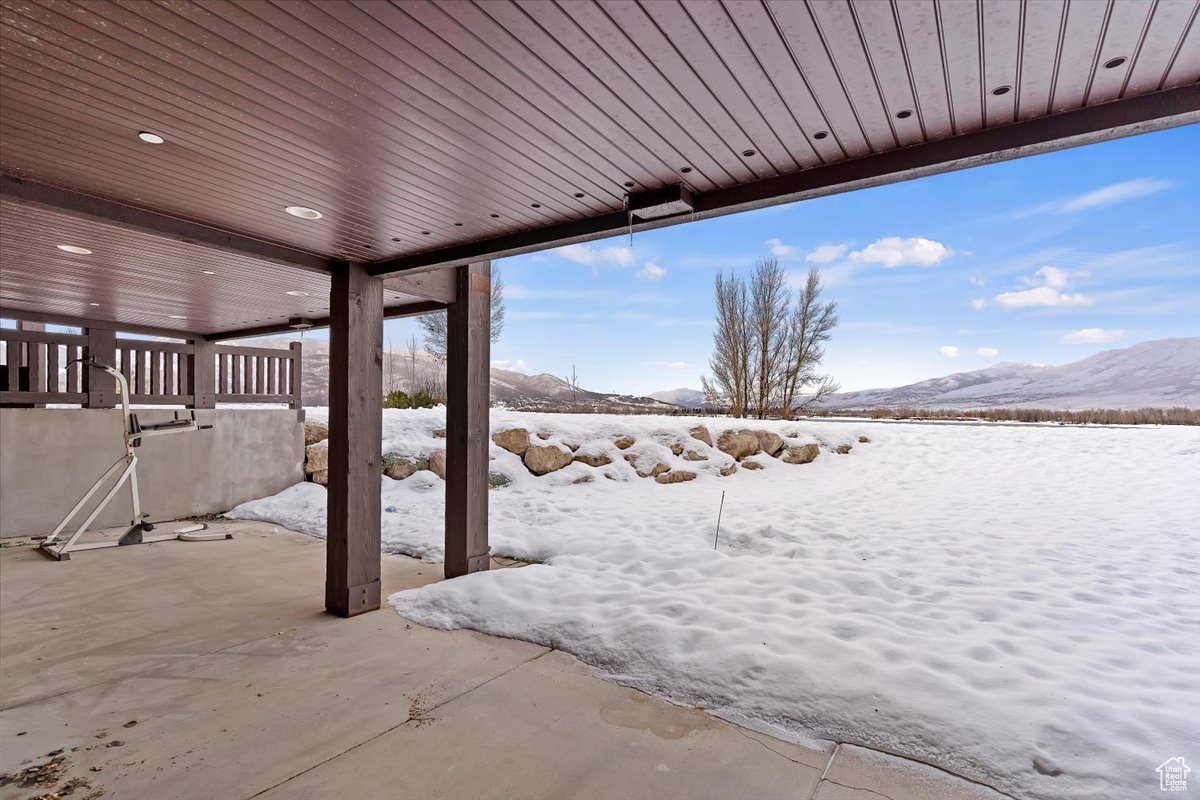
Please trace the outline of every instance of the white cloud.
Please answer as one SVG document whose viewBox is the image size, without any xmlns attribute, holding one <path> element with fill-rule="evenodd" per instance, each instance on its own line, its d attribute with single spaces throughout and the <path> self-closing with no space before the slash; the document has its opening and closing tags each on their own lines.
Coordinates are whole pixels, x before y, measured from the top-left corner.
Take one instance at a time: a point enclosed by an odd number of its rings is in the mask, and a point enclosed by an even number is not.
<svg viewBox="0 0 1200 800">
<path fill-rule="evenodd" d="M 1112 184 L 1074 198 L 1064 203 L 1060 209 L 1060 213 L 1068 213 L 1106 206 L 1132 199 L 1148 196 L 1163 191 L 1171 186 L 1171 182 L 1157 179 L 1141 178 Z"/>
<path fill-rule="evenodd" d="M 599 248 L 595 248 L 587 244 L 573 244 L 551 250 L 551 252 L 578 263 L 587 265 L 610 264 L 621 266 L 631 266 L 635 261 L 633 251 L 629 247 L 614 246 Z"/>
<path fill-rule="evenodd" d="M 777 238 L 773 238 L 766 241 L 766 243 L 770 248 L 771 254 L 779 258 L 790 258 L 795 257 L 798 253 L 797 247 L 786 244 Z"/>
<path fill-rule="evenodd" d="M 980 288 L 986 287 L 987 282 L 984 277 L 977 275 L 968 276 L 968 280 L 971 285 Z"/>
<path fill-rule="evenodd" d="M 971 302 L 972 307 L 977 310 L 983 309 L 987 304 L 987 300 L 984 298 L 973 298 Z"/>
<path fill-rule="evenodd" d="M 959 348 L 955 346 L 944 345 L 939 348 L 939 352 L 943 355 L 950 358 L 957 358 L 960 354 Z"/>
<path fill-rule="evenodd" d="M 491 366 L 500 369 L 525 373 L 529 373 L 532 369 L 529 364 L 521 359 L 507 360 L 495 360 L 491 361 Z"/>
<path fill-rule="evenodd" d="M 838 244 L 824 244 L 817 247 L 804 256 L 806 262 L 822 264 L 827 263 L 843 258 L 849 250 L 849 244 L 845 243 Z"/>
<path fill-rule="evenodd" d="M 677 369 L 685 369 L 689 366 L 686 362 L 679 361 L 670 363 L 670 367 Z"/>
<path fill-rule="evenodd" d="M 1107 343 L 1117 341 L 1125 336 L 1125 331 L 1118 329 L 1086 328 L 1063 336 L 1061 341 L 1066 344 L 1078 344 Z"/>
<path fill-rule="evenodd" d="M 651 262 L 647 262 L 637 274 L 637 278 L 653 281 L 661 280 L 667 272 L 667 270 Z"/>
<path fill-rule="evenodd" d="M 954 251 L 942 243 L 921 237 L 902 238 L 898 237 L 885 237 L 858 251 L 851 252 L 848 258 L 857 263 L 882 263 L 887 269 L 907 265 L 927 267 L 937 264 L 949 257 Z"/>
<path fill-rule="evenodd" d="M 1043 286 L 1021 291 L 998 294 L 994 299 L 997 304 L 1006 308 L 1021 308 L 1032 307 L 1084 305 L 1091 301 L 1085 296 L 1077 293 L 1073 294 L 1064 293 L 1052 287 Z"/>
<path fill-rule="evenodd" d="M 1022 278 L 1022 282 L 1031 286 L 1046 286 L 1057 289 L 1065 289 L 1073 276 L 1064 270 L 1050 266 L 1045 266 L 1035 271 L 1034 276 Z"/>
<path fill-rule="evenodd" d="M 1071 280 L 1081 273 L 1072 274 L 1056 267 L 1046 266 L 1039 269 L 1030 277 L 1022 278 L 1022 283 L 1034 287 L 1026 290 L 1006 292 L 996 295 L 994 300 L 996 304 L 1008 309 L 1034 307 L 1074 306 L 1088 304 L 1091 299 L 1080 293 L 1069 293 L 1062 291 L 1069 287 Z"/>
<path fill-rule="evenodd" d="M 985 347 L 979 347 L 976 351 L 977 355 L 987 358 L 996 358 L 999 354 L 999 350 L 995 348 Z"/>
</svg>

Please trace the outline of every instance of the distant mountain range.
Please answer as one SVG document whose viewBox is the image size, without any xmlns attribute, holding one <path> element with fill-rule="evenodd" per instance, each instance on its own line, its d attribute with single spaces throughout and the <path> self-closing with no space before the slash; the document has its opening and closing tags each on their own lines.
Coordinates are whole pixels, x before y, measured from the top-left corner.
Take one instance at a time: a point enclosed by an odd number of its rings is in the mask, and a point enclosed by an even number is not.
<svg viewBox="0 0 1200 800">
<path fill-rule="evenodd" d="M 1127 348 L 1110 350 L 1061 366 L 1040 366 L 1005 362 L 980 370 L 958 373 L 899 387 L 840 393 L 828 397 L 821 407 L 832 410 L 861 410 L 879 408 L 898 408 L 974 410 L 990 408 L 1037 408 L 1051 410 L 1120 409 L 1183 407 L 1200 408 L 1200 337 L 1146 341 Z"/>
<path fill-rule="evenodd" d="M 657 409 L 666 410 L 673 407 L 654 398 L 596 392 L 580 388 L 573 392 L 566 380 L 549 374 L 532 375 L 491 367 L 491 399 L 517 409 L 555 408 L 575 404 L 580 404 L 608 411 Z M 429 382 L 430 377 L 439 374 L 444 367 L 425 351 L 385 351 L 383 381 L 385 390 L 394 389 L 410 392 Z M 328 404 L 329 356 L 329 341 L 320 339 L 304 339 L 302 387 L 304 405 L 319 406 Z M 255 341 L 253 346 L 286 348 L 293 340 L 280 338 Z"/>
<path fill-rule="evenodd" d="M 1180 406 L 1200 409 L 1200 337 L 1157 340 L 1103 352 L 1059 367 L 1004 362 L 981 370 L 958 373 L 899 387 L 840 393 L 829 397 L 821 407 L 830 410 L 862 410 L 878 408 L 900 408 L 972 410 L 990 408 L 1037 408 L 1050 410 L 1163 408 Z M 492 367 L 491 372 L 491 399 L 514 408 L 551 409 L 579 403 L 602 411 L 661 410 L 705 407 L 703 391 L 686 388 L 655 392 L 647 396 L 620 395 L 580 389 L 574 394 L 566 380 L 550 374 L 531 375 Z M 305 405 L 328 404 L 329 344 L 327 340 L 307 339 L 303 340 L 304 362 L 303 389 Z M 411 392 L 414 374 L 420 384 L 423 377 L 442 368 L 428 353 L 403 350 L 385 353 L 384 385 Z M 286 347 L 291 340 L 277 339 L 254 342 L 255 346 Z"/>
</svg>

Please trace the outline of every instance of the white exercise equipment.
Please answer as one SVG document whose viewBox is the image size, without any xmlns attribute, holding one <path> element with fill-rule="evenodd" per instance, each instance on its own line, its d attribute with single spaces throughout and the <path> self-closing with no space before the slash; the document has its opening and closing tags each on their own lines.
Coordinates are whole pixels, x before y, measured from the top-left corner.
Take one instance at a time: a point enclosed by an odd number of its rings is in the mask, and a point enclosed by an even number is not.
<svg viewBox="0 0 1200 800">
<path fill-rule="evenodd" d="M 58 560 L 69 560 L 71 552 L 169 540 L 198 541 L 232 538 L 232 534 L 200 533 L 208 528 L 203 524 L 188 526 L 168 535 L 146 536 L 155 527 L 141 510 L 137 473 L 138 458 L 135 452 L 145 438 L 211 429 L 211 425 L 197 425 L 192 410 L 176 411 L 172 420 L 146 425 L 140 424 L 137 415 L 130 412 L 128 383 L 126 377 L 113 367 L 97 359 L 82 361 L 88 367 L 106 372 L 116 379 L 121 401 L 125 453 L 96 480 L 91 487 L 40 545 L 42 552 Z M 129 528 L 119 540 L 79 543 L 79 539 L 94 520 L 116 495 L 127 480 L 130 486 L 133 516 Z M 119 474 L 116 482 L 69 538 L 59 543 L 64 530 L 109 479 Z"/>
</svg>

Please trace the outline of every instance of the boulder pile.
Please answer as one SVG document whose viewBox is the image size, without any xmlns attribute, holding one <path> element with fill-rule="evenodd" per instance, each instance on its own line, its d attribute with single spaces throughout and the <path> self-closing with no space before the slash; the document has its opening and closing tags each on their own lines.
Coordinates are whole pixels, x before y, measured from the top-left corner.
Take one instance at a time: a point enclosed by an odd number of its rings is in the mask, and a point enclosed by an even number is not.
<svg viewBox="0 0 1200 800">
<path fill-rule="evenodd" d="M 795 431 L 783 436 L 770 430 L 744 428 L 723 430 L 715 437 L 708 427 L 701 425 L 691 428 L 683 439 L 660 433 L 641 441 L 630 434 L 578 443 L 568 442 L 543 431 L 534 432 L 520 427 L 498 430 L 491 435 L 494 445 L 518 457 L 525 469 L 534 476 L 547 476 L 578 463 L 591 470 L 570 470 L 561 482 L 592 483 L 595 469 L 611 480 L 628 480 L 629 472 L 614 471 L 613 464 L 628 463 L 638 478 L 649 478 L 662 485 L 693 481 L 699 474 L 693 469 L 706 469 L 720 476 L 729 476 L 741 469 L 762 470 L 770 459 L 793 465 L 811 464 L 820 454 L 821 446 L 815 443 L 797 443 Z M 425 469 L 445 480 L 447 451 L 438 448 L 426 456 L 407 458 L 391 452 L 384 455 L 382 473 L 393 480 L 404 480 Z M 305 423 L 305 472 L 308 480 L 325 485 L 328 481 L 328 429 L 323 423 Z M 510 478 L 498 472 L 489 474 L 489 487 L 496 488 L 509 484 Z M 848 443 L 827 447 L 840 454 L 848 454 L 853 447 Z M 444 430 L 434 431 L 435 438 L 444 438 Z M 857 443 L 870 442 L 866 436 L 860 436 Z M 683 468 L 685 462 L 696 463 L 696 467 Z"/>
</svg>

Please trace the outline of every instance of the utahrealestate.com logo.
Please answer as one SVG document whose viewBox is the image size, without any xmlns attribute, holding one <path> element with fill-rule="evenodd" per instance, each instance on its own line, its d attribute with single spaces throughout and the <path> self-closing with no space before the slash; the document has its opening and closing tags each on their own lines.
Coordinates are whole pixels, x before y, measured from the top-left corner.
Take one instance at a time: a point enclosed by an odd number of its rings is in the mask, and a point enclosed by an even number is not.
<svg viewBox="0 0 1200 800">
<path fill-rule="evenodd" d="M 1187 775 L 1191 772 L 1191 768 L 1187 766 L 1182 757 L 1177 756 L 1170 759 L 1159 766 L 1156 770 L 1160 779 L 1160 790 L 1168 792 L 1181 792 L 1187 790 Z"/>
</svg>

